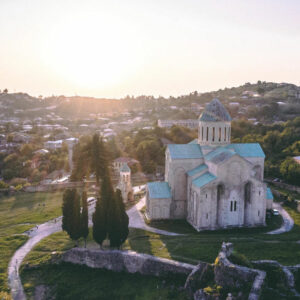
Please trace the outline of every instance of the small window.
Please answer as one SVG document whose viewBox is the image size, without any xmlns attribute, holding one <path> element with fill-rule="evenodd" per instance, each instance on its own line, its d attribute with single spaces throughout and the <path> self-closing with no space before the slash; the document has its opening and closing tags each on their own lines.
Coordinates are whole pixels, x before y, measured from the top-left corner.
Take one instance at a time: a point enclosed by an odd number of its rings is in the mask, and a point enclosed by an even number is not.
<svg viewBox="0 0 300 300">
<path fill-rule="evenodd" d="M 261 195 L 261 191 L 259 191 L 259 197 Z"/>
<path fill-rule="evenodd" d="M 237 201 L 234 201 L 234 211 L 238 210 L 237 209 Z"/>
<path fill-rule="evenodd" d="M 206 140 L 207 141 L 208 141 L 208 137 L 209 129 L 207 126 Z"/>
<path fill-rule="evenodd" d="M 202 142 L 204 139 L 204 127 L 202 125 Z"/>
<path fill-rule="evenodd" d="M 258 209 L 258 216 L 260 216 L 260 211 Z"/>
<path fill-rule="evenodd" d="M 221 126 L 219 129 L 219 143 L 221 140 Z"/>
<path fill-rule="evenodd" d="M 233 201 L 231 201 L 230 204 L 230 210 L 232 213 L 233 207 Z"/>
<path fill-rule="evenodd" d="M 207 195 L 206 193 L 206 197 L 207 199 Z"/>
<path fill-rule="evenodd" d="M 208 212 L 206 215 L 206 219 L 208 219 Z"/>
<path fill-rule="evenodd" d="M 215 127 L 213 127 L 213 132 L 212 141 L 215 141 Z"/>
<path fill-rule="evenodd" d="M 226 137 L 227 127 L 225 127 L 224 141 L 226 141 Z"/>
</svg>

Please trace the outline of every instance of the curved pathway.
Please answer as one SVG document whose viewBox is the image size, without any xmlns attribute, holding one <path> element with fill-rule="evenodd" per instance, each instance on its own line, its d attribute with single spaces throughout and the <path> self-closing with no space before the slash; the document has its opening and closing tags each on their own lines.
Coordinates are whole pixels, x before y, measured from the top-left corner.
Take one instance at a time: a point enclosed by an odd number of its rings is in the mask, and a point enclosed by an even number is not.
<svg viewBox="0 0 300 300">
<path fill-rule="evenodd" d="M 283 223 L 281 227 L 275 230 L 266 233 L 269 234 L 273 235 L 277 234 L 281 234 L 289 231 L 293 228 L 294 224 L 294 220 L 292 218 L 288 213 L 281 205 L 280 203 L 274 202 L 273 203 L 273 209 L 277 209 L 282 217 L 283 219 Z"/>
<path fill-rule="evenodd" d="M 12 296 L 14 300 L 22 300 L 26 299 L 24 291 L 19 274 L 19 269 L 25 256 L 31 251 L 33 247 L 43 239 L 48 236 L 54 233 L 58 232 L 62 230 L 62 216 L 37 226 L 27 232 L 29 238 L 27 242 L 16 251 L 10 261 L 8 269 L 8 280 L 11 291 Z M 166 235 L 178 235 L 178 234 L 166 231 L 153 228 L 145 224 L 144 219 L 142 215 L 139 210 L 145 205 L 145 197 L 143 197 L 138 203 L 127 211 L 129 218 L 129 227 L 138 228 L 150 231 L 156 233 Z M 89 224 L 92 225 L 92 221 L 91 218 L 95 208 L 95 202 L 89 206 Z M 141 190 L 145 186 L 141 186 L 133 188 L 135 193 Z"/>
<path fill-rule="evenodd" d="M 34 246 L 47 236 L 62 230 L 62 217 L 60 217 L 42 224 L 32 229 L 27 232 L 29 238 L 27 242 L 15 252 L 9 264 L 8 271 L 8 280 L 12 295 L 14 300 L 22 300 L 27 299 L 25 295 L 19 274 L 19 269 L 25 256 L 31 251 Z M 158 229 L 148 226 L 145 222 L 143 216 L 140 211 L 145 205 L 145 196 L 139 202 L 128 210 L 127 211 L 129 218 L 129 227 L 141 229 L 164 235 L 174 236 L 181 235 L 180 234 Z M 282 207 L 279 203 L 273 203 L 273 208 L 277 209 L 283 218 L 283 225 L 279 228 L 266 234 L 279 234 L 290 231 L 293 228 L 294 222 L 288 213 Z M 95 202 L 89 206 L 89 223 L 91 226 L 92 222 L 91 217 L 95 208 Z M 144 186 L 134 187 L 135 193 L 141 190 Z"/>
</svg>

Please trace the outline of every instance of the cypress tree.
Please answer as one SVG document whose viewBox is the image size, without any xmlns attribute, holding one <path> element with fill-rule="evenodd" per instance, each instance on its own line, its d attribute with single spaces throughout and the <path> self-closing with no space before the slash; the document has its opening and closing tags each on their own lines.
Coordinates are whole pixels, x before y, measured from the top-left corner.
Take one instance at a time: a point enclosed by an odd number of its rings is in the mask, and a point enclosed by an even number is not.
<svg viewBox="0 0 300 300">
<path fill-rule="evenodd" d="M 85 241 L 85 248 L 86 246 L 86 240 L 88 236 L 89 232 L 88 221 L 88 210 L 87 195 L 86 191 L 83 191 L 82 196 L 82 209 L 80 217 L 80 233 L 81 237 L 83 237 Z"/>
<path fill-rule="evenodd" d="M 71 226 L 71 215 L 72 197 L 72 191 L 68 189 L 64 192 L 63 196 L 62 211 L 62 230 L 68 232 Z"/>
<path fill-rule="evenodd" d="M 113 195 L 113 190 L 110 179 L 108 169 L 106 174 L 103 178 L 101 184 L 100 197 L 97 199 L 95 211 L 93 215 L 93 236 L 95 240 L 101 247 L 103 242 L 107 238 L 108 231 L 110 224 L 110 214 L 111 198 Z"/>
<path fill-rule="evenodd" d="M 63 212 L 62 229 L 67 232 L 71 239 L 75 241 L 77 246 L 77 242 L 80 237 L 80 199 L 79 195 L 76 190 L 77 189 L 73 189 L 71 190 L 66 190 L 63 196 L 63 206 L 62 208 Z"/>
<path fill-rule="evenodd" d="M 129 222 L 129 219 L 125 209 L 125 206 L 123 202 L 121 191 L 117 189 L 115 196 L 112 202 L 113 204 L 111 207 L 111 215 L 110 213 L 111 220 L 110 225 L 109 232 L 110 246 L 115 247 L 119 248 L 126 240 L 129 232 L 128 226 Z"/>
</svg>

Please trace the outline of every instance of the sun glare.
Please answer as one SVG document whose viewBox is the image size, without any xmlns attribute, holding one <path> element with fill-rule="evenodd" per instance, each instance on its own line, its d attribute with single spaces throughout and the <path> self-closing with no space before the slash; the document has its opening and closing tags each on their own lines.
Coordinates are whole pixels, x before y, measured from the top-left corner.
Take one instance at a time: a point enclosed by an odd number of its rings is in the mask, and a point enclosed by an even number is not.
<svg viewBox="0 0 300 300">
<path fill-rule="evenodd" d="M 82 20 L 68 21 L 58 29 L 52 32 L 51 36 L 47 41 L 47 48 L 45 46 L 44 57 L 47 61 L 47 65 L 59 76 L 64 80 L 79 87 L 88 88 L 100 88 L 104 86 L 112 86 L 121 82 L 130 75 L 131 65 L 133 61 L 133 52 L 129 47 L 130 44 L 120 32 L 117 22 L 114 26 L 110 26 L 111 22 L 105 22 L 92 19 L 80 19 Z"/>
</svg>

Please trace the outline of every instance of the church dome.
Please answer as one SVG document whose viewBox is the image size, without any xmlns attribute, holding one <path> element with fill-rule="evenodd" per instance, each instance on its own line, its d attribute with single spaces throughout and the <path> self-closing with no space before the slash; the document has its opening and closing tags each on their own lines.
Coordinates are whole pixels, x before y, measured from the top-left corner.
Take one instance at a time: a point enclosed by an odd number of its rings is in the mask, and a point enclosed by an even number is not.
<svg viewBox="0 0 300 300">
<path fill-rule="evenodd" d="M 214 98 L 211 102 L 207 104 L 205 109 L 201 114 L 199 118 L 200 121 L 215 122 L 229 122 L 232 120 L 228 112 L 221 102 L 216 98 Z"/>
</svg>

